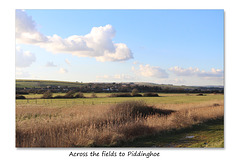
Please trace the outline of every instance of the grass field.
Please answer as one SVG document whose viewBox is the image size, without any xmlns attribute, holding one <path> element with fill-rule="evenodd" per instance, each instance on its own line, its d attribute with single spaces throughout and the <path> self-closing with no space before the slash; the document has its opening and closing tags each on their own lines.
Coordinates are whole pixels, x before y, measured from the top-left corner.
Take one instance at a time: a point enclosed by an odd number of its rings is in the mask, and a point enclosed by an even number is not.
<svg viewBox="0 0 240 161">
<path fill-rule="evenodd" d="M 86 98 L 68 99 L 39 99 L 37 98 L 41 98 L 42 94 L 36 94 L 24 95 L 24 96 L 29 99 L 23 100 L 16 100 L 16 105 L 23 104 L 30 104 L 47 105 L 51 105 L 53 106 L 58 105 L 62 106 L 63 105 L 80 105 L 111 104 L 118 103 L 126 101 L 135 100 L 135 101 L 140 100 L 142 100 L 151 105 L 166 104 L 173 104 L 194 103 L 198 103 L 207 101 L 222 100 L 223 100 L 224 96 L 225 95 L 219 94 L 206 94 L 203 96 L 197 96 L 197 94 L 188 94 L 190 95 L 182 94 L 171 94 L 159 93 L 159 97 L 106 97 L 110 95 L 109 93 L 97 93 L 97 98 L 89 98 L 91 97 L 91 93 L 83 93 Z M 64 95 L 64 93 L 56 93 L 52 96 L 60 95 Z"/>
<path fill-rule="evenodd" d="M 24 100 L 16 100 L 16 147 L 79 147 L 99 146 L 103 147 L 116 146 L 130 147 L 141 146 L 146 146 L 150 147 L 154 146 L 165 147 L 205 147 L 202 145 L 208 145 L 208 147 L 222 147 L 224 143 L 223 138 L 223 122 L 218 121 L 218 125 L 209 125 L 209 121 L 221 119 L 224 115 L 224 95 L 218 94 L 208 94 L 204 96 L 198 96 L 195 94 L 185 95 L 187 94 L 158 94 L 163 97 L 105 97 L 109 94 L 97 94 L 97 98 L 56 99 L 30 99 L 34 95 L 29 95 L 29 99 Z M 194 136 L 195 142 L 190 139 L 186 139 L 181 142 L 185 135 Z M 208 128 L 215 128 L 220 129 L 208 133 Z M 206 136 L 217 138 L 219 135 L 219 139 L 211 141 Z M 198 128 L 197 132 L 195 127 L 206 127 L 204 128 Z M 162 135 L 167 133 L 172 135 Z M 84 94 L 88 97 L 90 94 Z M 210 144 L 205 144 L 207 142 Z"/>
</svg>

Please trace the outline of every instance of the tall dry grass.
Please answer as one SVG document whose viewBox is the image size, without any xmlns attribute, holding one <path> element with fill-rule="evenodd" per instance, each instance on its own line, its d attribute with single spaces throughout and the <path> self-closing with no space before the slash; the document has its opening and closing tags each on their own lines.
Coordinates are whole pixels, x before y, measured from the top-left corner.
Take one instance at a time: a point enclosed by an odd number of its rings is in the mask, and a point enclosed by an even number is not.
<svg viewBox="0 0 240 161">
<path fill-rule="evenodd" d="M 128 141 L 140 136 L 155 134 L 160 132 L 189 127 L 195 124 L 198 124 L 208 120 L 223 117 L 224 113 L 223 101 L 205 103 L 204 105 L 186 104 L 187 108 L 183 108 L 184 105 L 168 105 L 169 109 L 167 110 L 164 106 L 155 107 L 149 106 L 143 102 L 126 102 L 115 105 L 103 105 L 81 106 L 61 107 L 63 108 L 42 106 L 16 106 L 16 147 L 64 147 L 87 146 L 105 146 L 114 145 L 122 141 Z"/>
</svg>

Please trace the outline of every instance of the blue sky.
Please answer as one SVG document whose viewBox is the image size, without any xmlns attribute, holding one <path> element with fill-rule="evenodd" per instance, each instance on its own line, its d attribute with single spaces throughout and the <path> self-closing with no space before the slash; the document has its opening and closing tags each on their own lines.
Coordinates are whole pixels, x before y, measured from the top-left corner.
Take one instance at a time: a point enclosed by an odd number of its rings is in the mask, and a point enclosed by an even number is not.
<svg viewBox="0 0 240 161">
<path fill-rule="evenodd" d="M 97 82 L 152 82 L 162 84 L 191 85 L 223 85 L 224 61 L 224 10 L 23 10 L 16 10 L 16 78 L 29 79 L 61 80 L 70 81 Z"/>
</svg>

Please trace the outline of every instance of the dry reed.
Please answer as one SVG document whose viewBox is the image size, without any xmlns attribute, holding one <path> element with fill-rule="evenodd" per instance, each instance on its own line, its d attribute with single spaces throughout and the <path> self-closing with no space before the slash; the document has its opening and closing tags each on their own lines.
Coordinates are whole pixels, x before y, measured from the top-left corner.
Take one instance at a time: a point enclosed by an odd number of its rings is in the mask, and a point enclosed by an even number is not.
<svg viewBox="0 0 240 161">
<path fill-rule="evenodd" d="M 165 107 L 161 109 L 159 108 L 164 106 L 152 107 L 148 107 L 145 103 L 139 102 L 124 103 L 112 106 L 111 105 L 74 106 L 59 108 L 55 107 L 31 106 L 16 106 L 16 147 L 64 147 L 87 146 L 105 146 L 114 145 L 122 141 L 132 140 L 133 139 L 140 136 L 155 134 L 160 132 L 189 127 L 195 124 L 198 124 L 208 120 L 223 117 L 224 113 L 223 101 L 204 103 L 203 105 L 189 104 L 184 104 L 188 107 L 183 108 L 183 105 L 168 105 L 169 109 L 172 109 L 177 112 L 170 111 L 172 112 L 163 115 L 160 111 L 167 108 Z"/>
</svg>

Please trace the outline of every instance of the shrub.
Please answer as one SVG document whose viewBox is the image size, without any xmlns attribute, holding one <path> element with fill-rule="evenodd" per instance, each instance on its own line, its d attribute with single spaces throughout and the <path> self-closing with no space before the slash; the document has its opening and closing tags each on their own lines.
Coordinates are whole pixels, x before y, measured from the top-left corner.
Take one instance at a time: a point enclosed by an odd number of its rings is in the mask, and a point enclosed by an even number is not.
<svg viewBox="0 0 240 161">
<path fill-rule="evenodd" d="M 91 97 L 93 98 L 97 98 L 97 95 L 94 93 L 92 93 Z"/>
<path fill-rule="evenodd" d="M 17 95 L 16 98 L 17 99 L 26 99 L 26 97 L 21 95 Z"/>
<path fill-rule="evenodd" d="M 75 93 L 73 90 L 71 90 L 65 94 L 64 97 L 67 98 L 73 98 Z"/>
<path fill-rule="evenodd" d="M 52 98 L 52 92 L 49 90 L 45 92 L 42 97 L 44 99 L 48 99 Z"/>
<path fill-rule="evenodd" d="M 58 95 L 53 98 L 59 99 L 64 98 L 66 98 L 64 96 Z"/>
<path fill-rule="evenodd" d="M 131 97 L 132 95 L 128 93 L 117 93 L 119 94 L 114 93 L 116 94 L 112 94 L 108 97 Z"/>
<path fill-rule="evenodd" d="M 132 96 L 134 96 L 138 94 L 139 92 L 135 87 L 132 91 Z"/>
<path fill-rule="evenodd" d="M 160 96 L 156 93 L 144 93 L 143 96 L 146 97 L 157 97 Z"/>
<path fill-rule="evenodd" d="M 82 92 L 80 92 L 76 94 L 75 97 L 76 98 L 85 98 L 85 97 Z"/>
<path fill-rule="evenodd" d="M 206 96 L 204 94 L 200 93 L 198 94 L 196 95 L 198 96 Z"/>
</svg>

